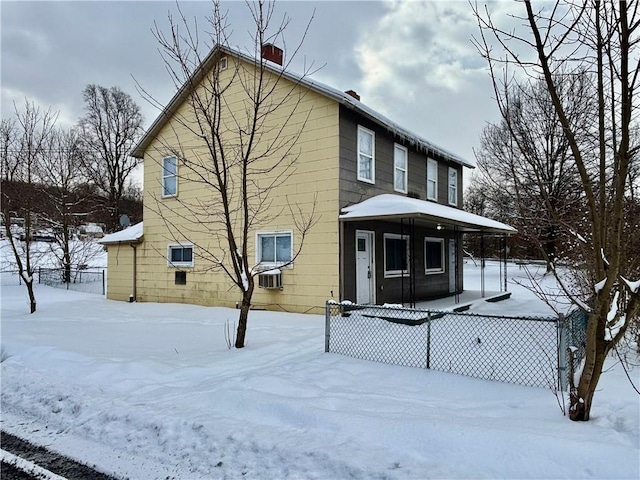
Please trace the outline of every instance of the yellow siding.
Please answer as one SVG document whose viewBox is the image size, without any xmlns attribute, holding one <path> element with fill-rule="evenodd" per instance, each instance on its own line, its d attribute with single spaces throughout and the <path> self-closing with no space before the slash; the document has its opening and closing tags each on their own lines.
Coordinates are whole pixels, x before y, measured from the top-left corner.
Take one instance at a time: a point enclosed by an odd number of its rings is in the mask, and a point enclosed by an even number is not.
<svg viewBox="0 0 640 480">
<path fill-rule="evenodd" d="M 303 312 L 320 312 L 327 299 L 338 295 L 339 274 L 338 201 L 338 104 L 332 100 L 284 80 L 274 93 L 277 99 L 304 96 L 285 131 L 280 133 L 277 128 L 265 134 L 257 148 L 261 148 L 269 141 L 289 135 L 305 126 L 293 150 L 300 154 L 293 171 L 287 181 L 271 192 L 270 216 L 279 215 L 254 228 L 249 238 L 249 259 L 255 263 L 255 231 L 293 230 L 294 251 L 299 246 L 300 238 L 287 204 L 296 205 L 308 216 L 314 204 L 317 222 L 306 238 L 303 250 L 292 267 L 283 269 L 283 290 L 273 291 L 261 289 L 256 286 L 252 303 L 259 308 Z M 161 160 L 174 148 L 180 147 L 188 156 L 204 152 L 200 146 L 202 142 L 186 129 L 177 119 L 193 121 L 194 116 L 185 102 L 144 153 L 144 243 L 138 247 L 138 268 L 137 297 L 138 301 L 180 302 L 210 305 L 235 306 L 241 299 L 241 292 L 224 273 L 212 270 L 212 263 L 197 256 L 202 250 L 197 246 L 207 246 L 219 256 L 229 249 L 225 244 L 222 249 L 216 247 L 213 234 L 205 228 L 197 227 L 187 218 L 190 214 L 176 198 L 161 199 Z M 181 268 L 187 272 L 187 285 L 175 285 L 174 276 L 175 268 L 167 266 L 166 253 L 168 243 L 187 241 L 196 244 L 194 268 Z M 179 166 L 179 178 L 178 199 L 190 203 L 199 200 L 205 202 L 216 199 L 211 189 L 192 181 L 197 177 Z M 227 102 L 238 111 L 243 108 L 244 94 L 238 85 L 233 85 L 227 95 Z M 269 125 L 276 126 L 283 123 L 291 108 L 286 104 L 268 118 Z M 119 268 L 114 280 L 118 282 L 118 298 L 128 296 L 125 269 Z M 277 174 L 261 174 L 257 181 L 262 185 L 268 184 Z M 112 255 L 109 249 L 110 285 Z"/>
<path fill-rule="evenodd" d="M 129 297 L 133 294 L 133 248 L 127 244 L 115 244 L 113 245 L 107 245 L 108 259 L 107 282 L 107 298 L 114 300 L 129 301 Z"/>
</svg>

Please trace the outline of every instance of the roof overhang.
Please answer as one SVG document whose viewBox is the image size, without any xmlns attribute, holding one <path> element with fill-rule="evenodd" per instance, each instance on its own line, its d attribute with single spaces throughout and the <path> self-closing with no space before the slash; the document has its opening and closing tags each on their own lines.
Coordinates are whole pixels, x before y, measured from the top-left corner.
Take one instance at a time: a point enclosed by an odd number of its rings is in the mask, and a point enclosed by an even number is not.
<svg viewBox="0 0 640 480">
<path fill-rule="evenodd" d="M 107 235 L 100 239 L 97 243 L 105 245 L 126 244 L 140 244 L 143 240 L 143 222 L 139 222 L 139 223 L 131 226 L 123 230 Z"/>
<path fill-rule="evenodd" d="M 470 232 L 494 234 L 504 234 L 508 235 L 517 233 L 516 229 L 506 224 L 478 215 L 467 212 L 460 209 L 428 201 L 391 194 L 383 194 L 368 199 L 356 204 L 343 208 L 339 217 L 341 222 L 362 221 L 379 221 L 400 222 L 411 219 L 418 224 L 443 230 L 455 228 L 458 232 Z"/>
</svg>

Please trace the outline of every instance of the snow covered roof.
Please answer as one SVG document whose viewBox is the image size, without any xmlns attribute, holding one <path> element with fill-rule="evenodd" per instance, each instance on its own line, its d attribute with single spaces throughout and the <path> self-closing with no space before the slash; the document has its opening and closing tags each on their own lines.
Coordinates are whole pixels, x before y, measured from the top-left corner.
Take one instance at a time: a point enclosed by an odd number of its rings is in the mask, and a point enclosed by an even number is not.
<svg viewBox="0 0 640 480">
<path fill-rule="evenodd" d="M 460 231 L 473 232 L 501 233 L 508 234 L 517 233 L 516 229 L 508 225 L 491 219 L 455 208 L 433 202 L 391 194 L 383 194 L 368 199 L 356 204 L 343 208 L 339 217 L 341 221 L 368 220 L 396 220 L 412 218 L 447 226 L 457 226 Z"/>
<path fill-rule="evenodd" d="M 103 230 L 101 226 L 100 225 L 92 224 L 87 224 L 84 228 L 87 233 L 103 233 Z"/>
<path fill-rule="evenodd" d="M 125 229 L 105 236 L 97 242 L 103 244 L 133 243 L 137 243 L 141 242 L 143 235 L 143 222 L 139 222 L 139 223 L 131 226 Z"/>
<path fill-rule="evenodd" d="M 441 156 L 448 160 L 470 168 L 475 168 L 475 162 L 465 159 L 434 144 L 420 136 L 400 126 L 350 95 L 306 76 L 294 73 L 269 62 L 264 62 L 264 68 L 291 81 L 302 85 L 318 93 L 334 100 L 345 107 L 355 111 L 376 123 L 416 148 L 423 151 Z M 143 158 L 146 149 L 162 128 L 189 95 L 188 84 L 197 84 L 212 67 L 221 54 L 233 55 L 250 63 L 255 63 L 257 59 L 234 49 L 220 45 L 214 47 L 196 70 L 189 81 L 185 82 L 157 118 L 131 153 L 132 157 Z"/>
</svg>

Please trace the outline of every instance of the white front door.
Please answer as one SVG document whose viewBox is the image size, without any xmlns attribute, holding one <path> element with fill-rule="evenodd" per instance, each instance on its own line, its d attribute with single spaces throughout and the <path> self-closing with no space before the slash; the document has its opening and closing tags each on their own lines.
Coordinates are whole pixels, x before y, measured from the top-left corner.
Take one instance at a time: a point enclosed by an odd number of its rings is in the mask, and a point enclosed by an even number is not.
<svg viewBox="0 0 640 480">
<path fill-rule="evenodd" d="M 374 287 L 373 240 L 373 233 L 365 231 L 356 231 L 356 303 L 361 304 L 370 304 L 375 303 L 374 293 L 375 291 Z"/>
<path fill-rule="evenodd" d="M 449 283 L 449 293 L 455 293 L 457 289 L 456 286 L 456 243 L 454 239 L 450 239 L 448 243 L 448 253 Z"/>
</svg>

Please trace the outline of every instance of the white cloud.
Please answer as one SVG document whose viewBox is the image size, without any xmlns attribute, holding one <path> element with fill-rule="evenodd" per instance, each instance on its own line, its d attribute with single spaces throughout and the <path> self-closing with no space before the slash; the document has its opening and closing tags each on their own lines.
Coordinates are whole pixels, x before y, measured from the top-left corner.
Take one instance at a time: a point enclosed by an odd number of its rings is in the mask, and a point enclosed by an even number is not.
<svg viewBox="0 0 640 480">
<path fill-rule="evenodd" d="M 465 88 L 473 78 L 484 71 L 485 66 L 469 39 L 477 28 L 469 5 L 464 2 L 389 2 L 384 16 L 361 36 L 356 52 L 359 57 L 364 77 L 364 88 L 372 93 L 381 88 L 386 90 L 390 88 L 397 94 L 414 94 L 416 85 L 455 92 Z"/>
</svg>

